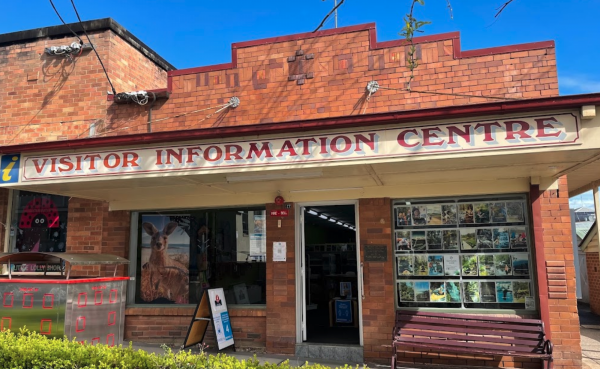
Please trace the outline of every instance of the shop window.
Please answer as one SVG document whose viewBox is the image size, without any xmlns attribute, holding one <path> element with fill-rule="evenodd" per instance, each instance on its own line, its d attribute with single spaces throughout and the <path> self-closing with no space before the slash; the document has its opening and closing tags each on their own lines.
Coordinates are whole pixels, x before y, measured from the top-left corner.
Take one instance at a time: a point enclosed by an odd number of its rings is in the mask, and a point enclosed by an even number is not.
<svg viewBox="0 0 600 369">
<path fill-rule="evenodd" d="M 395 250 L 395 267 L 397 307 L 408 307 L 480 309 L 520 309 L 535 310 L 534 276 L 532 254 L 531 234 L 528 223 L 526 196 L 508 197 L 491 197 L 432 200 L 413 200 L 395 201 L 393 209 Z"/>
<path fill-rule="evenodd" d="M 139 304 L 197 304 L 206 289 L 221 287 L 225 290 L 227 303 L 231 305 L 240 304 L 265 304 L 266 256 L 266 228 L 264 208 L 228 208 L 179 211 L 165 213 L 147 212 L 139 213 L 137 260 L 136 296 L 135 302 Z"/>
<path fill-rule="evenodd" d="M 68 206 L 68 197 L 24 191 L 14 191 L 10 233 L 10 252 L 66 252 L 66 247 Z M 12 267 L 15 272 L 43 272 L 46 265 L 38 264 L 17 264 Z M 62 265 L 48 265 L 49 271 L 60 272 Z"/>
</svg>

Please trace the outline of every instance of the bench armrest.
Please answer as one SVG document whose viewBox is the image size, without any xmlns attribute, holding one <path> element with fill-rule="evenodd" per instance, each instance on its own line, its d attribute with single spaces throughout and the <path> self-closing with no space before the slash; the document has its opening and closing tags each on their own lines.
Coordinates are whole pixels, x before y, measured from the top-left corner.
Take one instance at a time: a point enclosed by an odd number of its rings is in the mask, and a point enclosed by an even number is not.
<svg viewBox="0 0 600 369">
<path fill-rule="evenodd" d="M 545 340 L 544 342 L 543 349 L 544 353 L 549 354 L 547 355 L 552 355 L 553 351 L 553 345 L 551 341 L 549 340 Z"/>
</svg>

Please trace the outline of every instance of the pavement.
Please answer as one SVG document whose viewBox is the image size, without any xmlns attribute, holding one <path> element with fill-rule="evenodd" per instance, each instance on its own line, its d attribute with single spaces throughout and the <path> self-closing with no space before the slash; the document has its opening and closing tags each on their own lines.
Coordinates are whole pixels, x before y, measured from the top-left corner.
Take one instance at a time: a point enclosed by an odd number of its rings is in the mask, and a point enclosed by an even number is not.
<svg viewBox="0 0 600 369">
<path fill-rule="evenodd" d="M 246 360 L 255 356 L 261 364 L 269 363 L 272 364 L 279 364 L 287 360 L 289 360 L 291 366 L 296 367 L 301 367 L 307 364 L 318 364 L 333 369 L 337 367 L 342 367 L 346 364 L 356 367 L 363 368 L 388 368 L 391 366 L 372 364 L 366 365 L 362 363 L 353 363 L 310 359 L 302 358 L 295 356 L 268 354 L 261 352 L 235 352 L 230 349 L 226 349 L 220 352 L 234 357 L 240 360 Z M 165 352 L 161 344 L 132 342 L 133 349 L 140 349 L 152 353 L 161 354 Z M 219 353 L 219 352 L 210 349 L 205 352 L 215 355 Z M 179 348 L 169 345 L 173 351 L 177 351 Z M 122 346 L 128 346 L 130 342 L 124 341 Z M 198 352 L 198 349 L 190 349 L 194 352 Z M 398 369 L 404 369 L 399 367 L 398 367 Z"/>
<path fill-rule="evenodd" d="M 583 369 L 600 369 L 600 316 L 593 314 L 587 304 L 578 303 L 578 308 L 580 320 L 582 355 Z"/>
<path fill-rule="evenodd" d="M 578 307 L 580 322 L 583 369 L 600 369 L 600 316 L 593 314 L 587 304 L 579 303 Z M 278 364 L 288 360 L 293 367 L 301 367 L 307 364 L 319 364 L 333 369 L 337 367 L 342 367 L 346 364 L 356 367 L 363 368 L 367 367 L 375 369 L 380 368 L 389 368 L 389 365 L 338 362 L 334 361 L 318 360 L 313 360 L 307 361 L 307 359 L 294 356 L 267 354 L 263 352 L 235 352 L 232 350 L 225 350 L 224 353 L 235 357 L 240 360 L 246 360 L 255 356 L 261 364 L 267 363 L 274 364 Z M 132 342 L 133 349 L 139 349 L 160 354 L 165 353 L 160 344 Z M 217 354 L 217 352 L 212 350 L 206 350 L 210 354 Z M 126 341 L 122 344 L 125 346 L 130 343 Z M 178 348 L 171 346 L 175 352 Z M 412 369 L 399 367 L 396 369 Z M 198 351 L 198 349 L 194 349 L 191 351 Z"/>
</svg>

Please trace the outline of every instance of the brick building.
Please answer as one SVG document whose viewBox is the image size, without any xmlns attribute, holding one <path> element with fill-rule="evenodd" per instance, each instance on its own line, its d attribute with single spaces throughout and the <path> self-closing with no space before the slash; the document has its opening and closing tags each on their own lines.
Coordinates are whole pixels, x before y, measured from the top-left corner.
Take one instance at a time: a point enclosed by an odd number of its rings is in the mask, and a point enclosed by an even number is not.
<svg viewBox="0 0 600 369">
<path fill-rule="evenodd" d="M 133 262 L 119 273 L 130 277 L 125 326 L 126 339 L 182 342 L 195 306 L 205 289 L 223 287 L 237 346 L 265 347 L 268 352 L 388 362 L 395 309 L 406 309 L 541 318 L 555 346 L 555 368 L 578 368 L 581 360 L 568 201 L 569 188 L 580 188 L 588 178 L 578 174 L 600 151 L 600 119 L 595 116 L 600 94 L 559 97 L 554 42 L 545 42 L 463 51 L 458 32 L 414 38 L 421 63 L 407 92 L 406 43 L 402 40 L 379 42 L 372 24 L 232 44 L 231 63 L 177 70 L 111 19 L 84 23 L 119 94 L 113 95 L 94 53 L 84 49 L 67 57 L 46 54 L 45 48 L 77 42 L 65 26 L 0 35 L 0 136 L 3 173 L 0 196 L 0 218 L 5 251 L 61 251 L 116 254 Z M 412 363 L 476 364 L 500 367 L 541 367 L 535 360 L 408 351 L 398 353 L 400 361 Z M 61 220 L 55 228 L 21 226 L 28 204 L 44 197 L 56 203 Z M 78 269 L 79 275 L 104 273 L 103 269 Z M 168 251 L 157 242 L 168 236 Z"/>
</svg>

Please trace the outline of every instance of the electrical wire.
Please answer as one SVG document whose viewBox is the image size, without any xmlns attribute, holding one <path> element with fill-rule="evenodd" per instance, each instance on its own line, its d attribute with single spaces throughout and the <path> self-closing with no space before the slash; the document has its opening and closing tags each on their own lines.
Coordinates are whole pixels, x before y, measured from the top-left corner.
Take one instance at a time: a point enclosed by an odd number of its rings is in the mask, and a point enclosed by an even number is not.
<svg viewBox="0 0 600 369">
<path fill-rule="evenodd" d="M 229 102 L 227 103 L 202 109 L 200 109 L 172 116 L 154 120 L 152 122 L 153 124 L 164 120 L 173 119 L 196 113 L 200 112 L 215 109 L 219 109 L 214 112 L 201 119 L 198 123 L 202 122 L 210 118 L 215 114 L 220 112 L 229 107 L 233 105 Z M 148 122 L 141 123 L 131 126 L 122 127 L 111 130 L 106 131 L 99 133 L 95 137 L 106 134 L 126 129 L 136 128 L 137 127 L 148 124 Z M 88 131 L 85 131 L 79 134 L 77 138 L 79 138 Z M 136 119 L 132 119 L 125 122 L 124 124 L 130 123 Z"/>
<path fill-rule="evenodd" d="M 52 7 L 57 15 L 61 21 L 73 34 L 77 39 L 79 39 L 81 45 L 85 44 L 84 43 L 83 41 L 77 33 L 75 33 L 71 27 L 66 23 L 59 13 L 53 2 L 53 0 L 49 0 Z"/>
<path fill-rule="evenodd" d="M 331 15 L 333 13 L 343 4 L 345 0 L 341 0 L 340 3 L 337 4 L 325 17 L 320 24 L 313 32 L 313 33 L 318 31 L 324 24 L 326 21 Z"/>
<path fill-rule="evenodd" d="M 465 97 L 470 98 L 484 98 L 489 99 L 513 101 L 521 100 L 523 99 L 517 98 L 504 97 L 496 96 L 474 95 L 452 93 L 448 93 L 433 91 L 424 91 L 405 88 L 391 88 L 387 87 L 379 86 L 380 89 L 391 90 L 406 92 L 416 93 L 437 95 L 448 96 Z"/>
<path fill-rule="evenodd" d="M 113 94 L 115 95 L 117 94 L 116 90 L 109 77 L 105 67 L 99 55 L 88 34 L 86 31 L 73 0 L 71 0 L 71 3 L 75 12 L 82 29 L 87 39 L 95 53 L 102 67 L 108 81 L 111 87 Z"/>
</svg>

